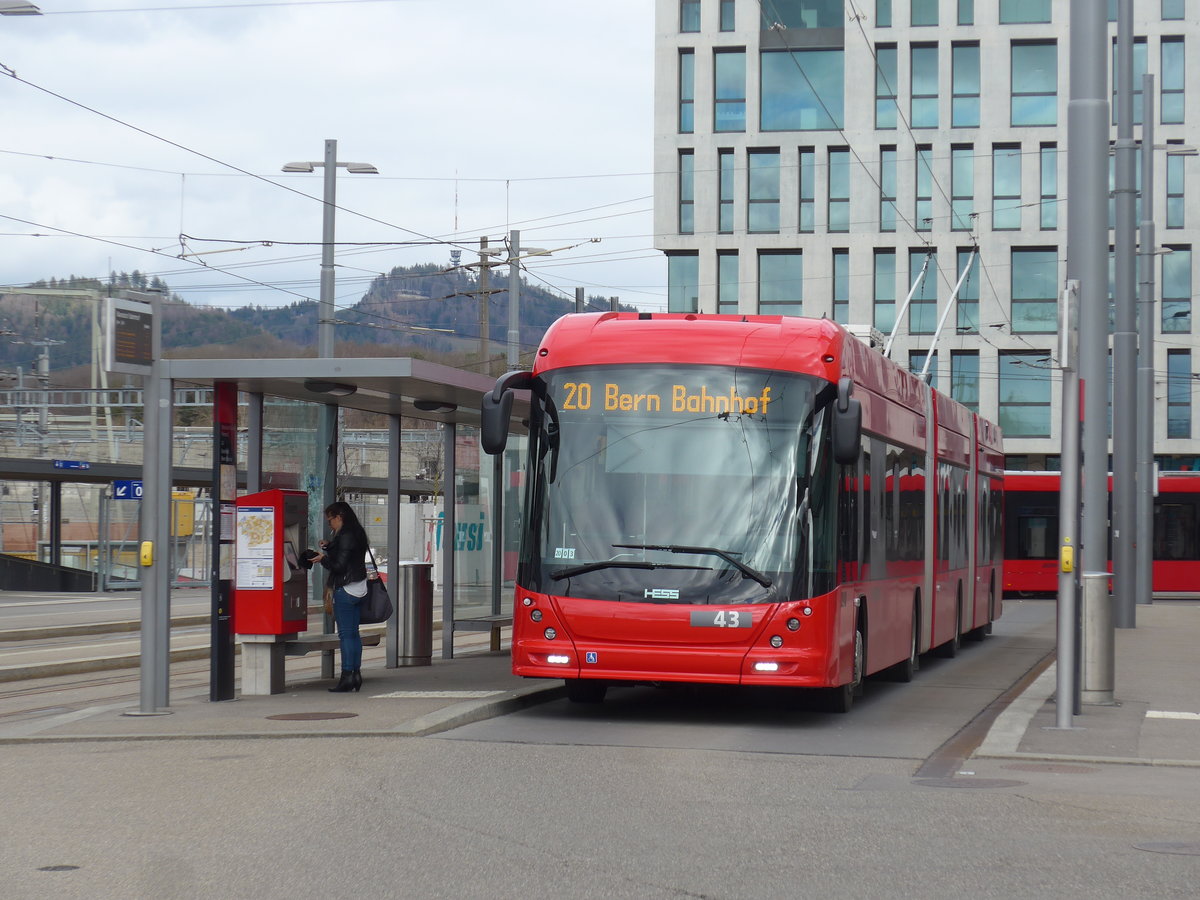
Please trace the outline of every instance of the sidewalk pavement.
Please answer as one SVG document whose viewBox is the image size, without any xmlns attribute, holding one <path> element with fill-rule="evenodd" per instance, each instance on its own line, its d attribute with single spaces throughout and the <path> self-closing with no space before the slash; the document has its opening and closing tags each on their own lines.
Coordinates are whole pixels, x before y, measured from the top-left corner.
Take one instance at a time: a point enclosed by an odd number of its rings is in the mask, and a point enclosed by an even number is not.
<svg viewBox="0 0 1200 900">
<path fill-rule="evenodd" d="M 367 658 L 361 693 L 333 694 L 326 690 L 334 683 L 309 671 L 288 673 L 285 693 L 210 703 L 206 688 L 172 692 L 169 715 L 138 715 L 137 700 L 72 708 L 62 701 L 54 710 L 0 722 L 0 744 L 31 741 L 130 740 L 378 736 L 425 736 L 564 696 L 562 681 L 526 680 L 511 674 L 509 653 L 503 650 L 434 660 L 431 666 L 385 669 L 381 658 Z M 1114 706 L 1085 705 L 1069 730 L 1055 729 L 1055 669 L 1052 665 L 1002 709 L 972 757 L 1200 767 L 1200 601 L 1160 601 L 1137 609 L 1137 628 L 1115 631 Z"/>
<path fill-rule="evenodd" d="M 1115 630 L 1114 703 L 1110 705 L 1083 704 L 1070 729 L 1057 728 L 1056 686 L 1057 670 L 1053 663 L 1001 713 L 972 757 L 1034 760 L 1200 767 L 1200 601 L 1158 600 L 1153 605 L 1136 607 L 1136 628 Z"/>
</svg>

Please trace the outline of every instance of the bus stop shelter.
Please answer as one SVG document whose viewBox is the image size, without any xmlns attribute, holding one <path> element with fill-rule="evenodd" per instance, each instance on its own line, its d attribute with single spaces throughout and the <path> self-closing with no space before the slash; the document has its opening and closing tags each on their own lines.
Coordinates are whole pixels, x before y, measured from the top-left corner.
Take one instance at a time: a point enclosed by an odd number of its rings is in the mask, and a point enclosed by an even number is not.
<svg viewBox="0 0 1200 900">
<path fill-rule="evenodd" d="M 222 455 L 236 464 L 236 449 L 227 445 L 231 429 L 236 440 L 236 394 L 247 398 L 245 486 L 250 493 L 263 490 L 264 402 L 269 397 L 315 405 L 321 411 L 315 440 L 324 456 L 323 504 L 335 499 L 338 410 L 358 410 L 388 418 L 388 460 L 386 484 L 388 581 L 398 586 L 398 506 L 405 491 L 400 466 L 402 417 L 441 423 L 444 497 L 442 560 L 443 657 L 453 653 L 456 439 L 460 428 L 479 426 L 481 397 L 494 386 L 494 378 L 418 359 L 384 358 L 158 359 L 145 383 L 145 439 L 141 539 L 152 547 L 167 548 L 173 471 L 172 448 L 173 399 L 175 387 L 211 387 L 214 391 L 213 501 L 215 522 L 232 498 L 222 483 Z M 143 555 L 141 658 L 141 714 L 155 714 L 169 705 L 170 574 L 166 554 Z M 228 603 L 229 586 L 213 563 L 213 682 L 210 699 L 232 699 L 233 638 Z M 493 559 L 499 561 L 504 517 L 499 509 L 491 510 Z M 512 420 L 518 422 L 527 417 L 528 397 L 519 395 Z M 498 600 L 502 569 L 493 564 L 491 591 L 494 605 Z M 233 398 L 233 428 L 229 428 L 229 411 L 221 411 L 221 395 Z M 497 477 L 504 463 L 496 456 Z"/>
</svg>

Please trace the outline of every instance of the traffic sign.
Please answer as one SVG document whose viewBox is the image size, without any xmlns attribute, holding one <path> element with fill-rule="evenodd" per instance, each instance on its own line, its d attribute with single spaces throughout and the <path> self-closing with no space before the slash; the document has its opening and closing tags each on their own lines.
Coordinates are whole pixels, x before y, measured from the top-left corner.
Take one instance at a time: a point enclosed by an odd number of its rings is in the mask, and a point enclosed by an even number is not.
<svg viewBox="0 0 1200 900">
<path fill-rule="evenodd" d="M 142 498 L 143 490 L 143 484 L 142 480 L 114 480 L 113 485 L 113 499 L 139 500 Z"/>
</svg>

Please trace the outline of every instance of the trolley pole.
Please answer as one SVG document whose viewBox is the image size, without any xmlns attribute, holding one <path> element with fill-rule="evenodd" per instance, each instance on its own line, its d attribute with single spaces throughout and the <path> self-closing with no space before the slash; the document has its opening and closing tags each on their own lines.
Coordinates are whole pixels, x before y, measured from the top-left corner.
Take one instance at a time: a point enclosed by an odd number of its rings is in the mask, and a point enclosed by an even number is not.
<svg viewBox="0 0 1200 900">
<path fill-rule="evenodd" d="M 1058 587 L 1056 725 L 1060 729 L 1072 728 L 1077 692 L 1078 583 L 1076 571 L 1078 551 L 1080 473 L 1080 415 L 1079 378 L 1076 362 L 1078 354 L 1078 281 L 1070 280 L 1067 284 L 1060 301 L 1060 340 L 1059 363 L 1062 378 L 1061 465 L 1059 520 L 1060 547 Z"/>
</svg>

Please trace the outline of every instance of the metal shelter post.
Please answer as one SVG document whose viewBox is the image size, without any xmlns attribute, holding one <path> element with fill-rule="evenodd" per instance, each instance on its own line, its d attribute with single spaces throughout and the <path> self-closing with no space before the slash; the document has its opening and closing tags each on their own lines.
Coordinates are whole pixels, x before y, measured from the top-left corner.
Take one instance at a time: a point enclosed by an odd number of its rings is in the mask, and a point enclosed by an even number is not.
<svg viewBox="0 0 1200 900">
<path fill-rule="evenodd" d="M 400 593 L 399 566 L 399 514 L 401 467 L 401 417 L 392 414 L 388 419 L 387 515 L 386 522 L 387 581 L 393 602 L 393 614 L 387 623 L 385 638 L 385 664 L 387 668 L 398 668 L 400 622 L 403 617 L 402 604 L 404 600 Z"/>
<path fill-rule="evenodd" d="M 456 496 L 456 423 L 449 422 L 444 425 L 443 497 L 442 546 L 442 659 L 453 659 L 454 623 L 454 605 L 456 514 L 455 504 Z"/>
<path fill-rule="evenodd" d="M 1155 224 L 1153 216 L 1154 204 L 1154 116 L 1144 114 L 1142 130 L 1142 214 L 1139 226 L 1139 251 L 1137 393 L 1137 435 L 1136 446 L 1137 468 L 1136 525 L 1136 564 L 1135 601 L 1137 605 L 1150 605 L 1153 601 L 1153 500 L 1156 490 L 1154 457 L 1155 410 L 1154 406 L 1155 336 Z M 1148 74 L 1143 77 L 1143 98 L 1154 98 L 1154 76 Z"/>
</svg>

